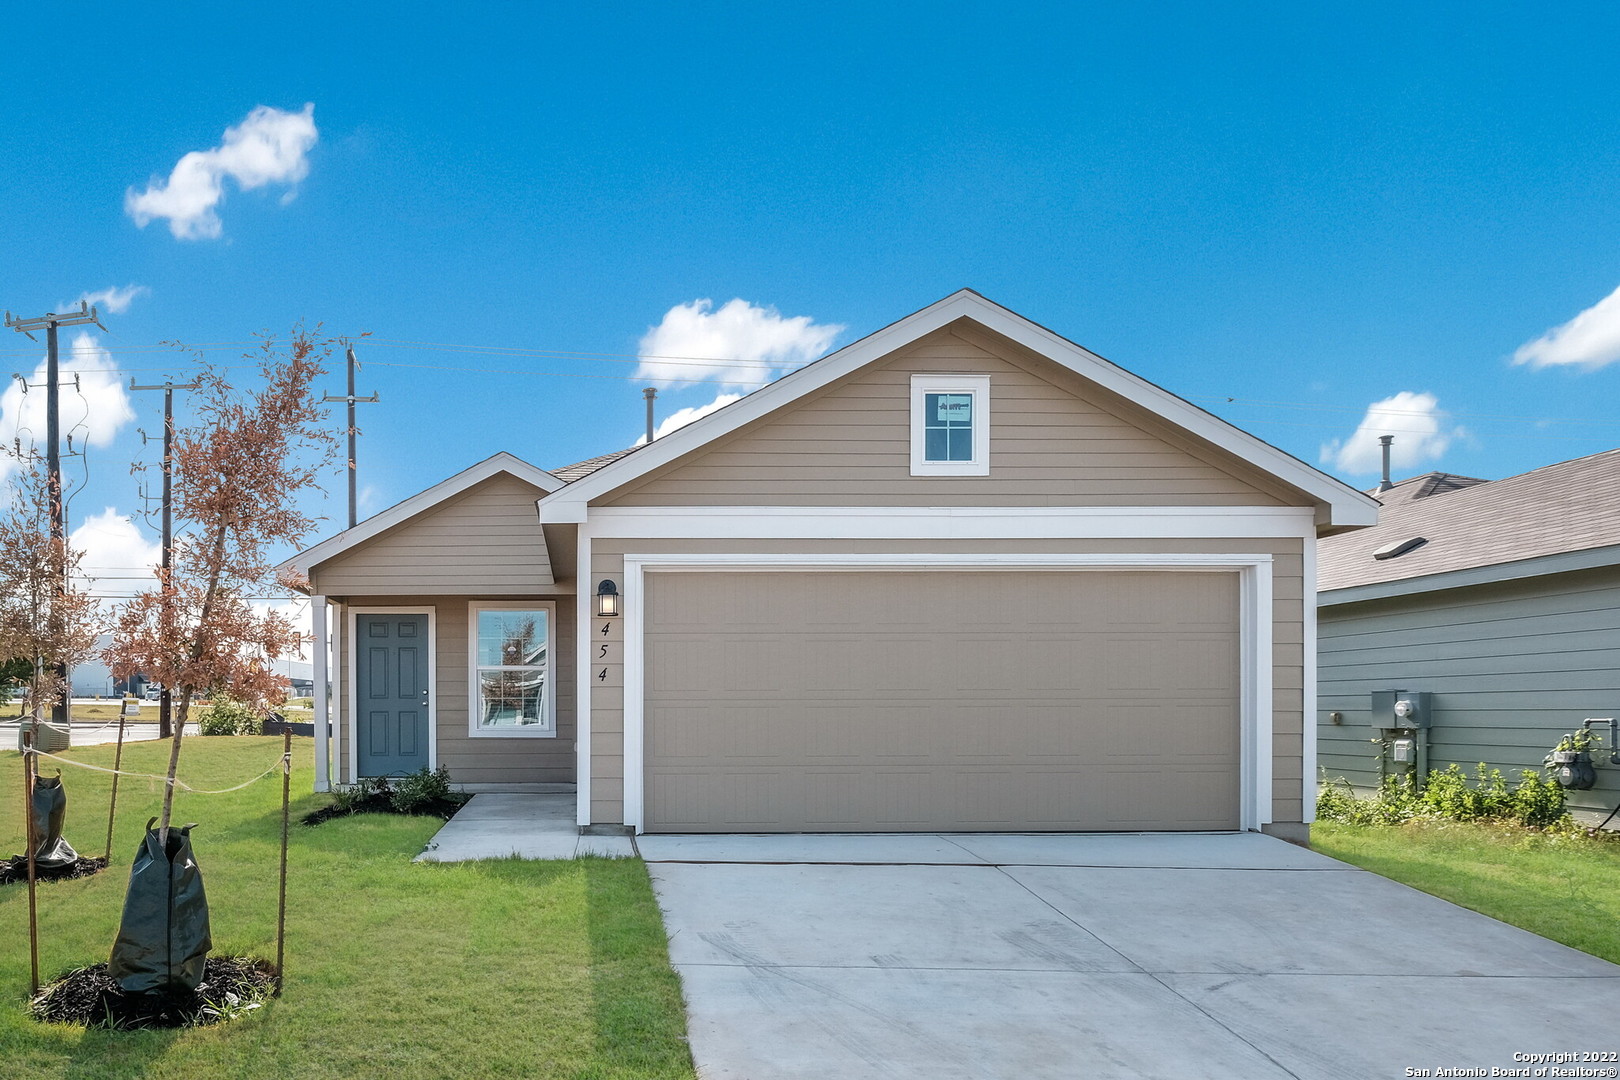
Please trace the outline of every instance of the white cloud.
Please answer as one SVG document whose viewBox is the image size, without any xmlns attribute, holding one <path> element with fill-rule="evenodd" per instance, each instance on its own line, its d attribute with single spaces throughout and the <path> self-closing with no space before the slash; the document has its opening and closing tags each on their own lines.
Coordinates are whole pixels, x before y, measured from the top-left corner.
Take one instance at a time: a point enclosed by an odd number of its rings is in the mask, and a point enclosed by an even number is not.
<svg viewBox="0 0 1620 1080">
<path fill-rule="evenodd" d="M 1391 451 L 1391 471 L 1402 472 L 1441 458 L 1453 440 L 1467 434 L 1460 426 L 1448 426 L 1446 414 L 1438 408 L 1438 399 L 1432 394 L 1404 391 L 1370 405 L 1358 428 L 1348 439 L 1330 441 L 1321 447 L 1321 461 L 1349 475 L 1380 474 L 1382 449 L 1379 436 L 1394 435 Z"/>
<path fill-rule="evenodd" d="M 130 516 L 119 514 L 114 507 L 106 507 L 103 512 L 86 518 L 70 535 L 71 545 L 82 553 L 80 578 L 96 594 L 123 595 L 152 588 L 156 583 L 154 573 L 161 560 L 161 545 L 149 539 L 133 522 Z"/>
<path fill-rule="evenodd" d="M 116 362 L 94 335 L 81 331 L 59 358 L 61 397 L 61 429 L 65 439 L 71 437 L 76 448 L 88 445 L 102 449 L 110 445 L 121 428 L 135 419 Z M 27 391 L 13 379 L 0 394 L 0 445 L 10 448 L 19 439 L 24 448 L 44 443 L 47 429 L 46 400 L 46 362 L 42 359 L 29 378 Z M 0 480 L 9 474 L 16 464 L 9 455 L 0 458 Z"/>
<path fill-rule="evenodd" d="M 1514 362 L 1537 368 L 1564 365 L 1576 365 L 1595 370 L 1620 359 L 1620 287 L 1596 304 L 1581 312 L 1568 322 L 1519 347 L 1514 354 Z"/>
<path fill-rule="evenodd" d="M 230 177 L 242 191 L 276 183 L 294 185 L 308 175 L 308 153 L 318 140 L 311 102 L 300 112 L 290 112 L 263 105 L 256 107 L 238 126 L 226 129 L 220 147 L 187 153 L 175 165 L 166 182 L 154 177 L 143 192 L 126 191 L 125 210 L 142 229 L 155 218 L 167 219 L 172 234 L 179 239 L 212 239 L 220 237 L 223 227 L 215 209 L 224 199 L 224 179 Z M 282 196 L 283 206 L 293 193 Z"/>
<path fill-rule="evenodd" d="M 756 306 L 736 298 L 714 311 L 711 299 L 700 299 L 670 308 L 658 326 L 651 327 L 640 341 L 637 377 L 672 386 L 703 382 L 751 389 L 824 355 L 844 326 L 816 323 L 808 316 L 785 318 L 773 308 Z"/>
<path fill-rule="evenodd" d="M 86 302 L 105 312 L 116 315 L 125 313 L 136 299 L 149 294 L 151 290 L 145 285 L 131 284 L 122 288 L 112 287 L 94 292 L 81 293 L 79 298 L 73 303 Z"/>
<path fill-rule="evenodd" d="M 741 399 L 743 395 L 739 393 L 723 393 L 707 404 L 678 410 L 670 415 L 655 427 L 654 438 L 661 438 L 670 433 Z M 645 433 L 633 444 L 637 446 L 645 444 L 647 440 Z"/>
</svg>

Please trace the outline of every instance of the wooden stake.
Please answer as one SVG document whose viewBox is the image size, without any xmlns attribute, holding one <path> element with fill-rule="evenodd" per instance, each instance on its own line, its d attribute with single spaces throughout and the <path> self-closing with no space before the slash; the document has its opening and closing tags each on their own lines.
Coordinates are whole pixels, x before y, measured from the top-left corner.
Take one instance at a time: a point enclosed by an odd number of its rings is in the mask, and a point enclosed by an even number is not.
<svg viewBox="0 0 1620 1080">
<path fill-rule="evenodd" d="M 121 709 L 120 713 L 117 745 L 109 808 L 109 813 L 106 844 L 106 862 L 110 868 L 110 862 L 119 779 L 119 772 L 125 732 L 125 718 Z"/>
<path fill-rule="evenodd" d="M 33 745 L 32 733 L 24 732 L 22 736 L 25 750 L 23 757 L 24 771 L 24 809 L 27 839 L 27 872 L 31 971 L 30 998 L 37 994 L 39 989 L 38 938 L 36 886 L 36 838 L 32 810 L 32 799 L 35 774 L 37 770 L 31 750 Z"/>
<path fill-rule="evenodd" d="M 284 954 L 289 834 L 291 751 L 291 727 L 284 729 L 283 786 L 283 796 L 277 932 L 276 971 L 274 996 L 280 998 L 283 988 Z"/>
</svg>

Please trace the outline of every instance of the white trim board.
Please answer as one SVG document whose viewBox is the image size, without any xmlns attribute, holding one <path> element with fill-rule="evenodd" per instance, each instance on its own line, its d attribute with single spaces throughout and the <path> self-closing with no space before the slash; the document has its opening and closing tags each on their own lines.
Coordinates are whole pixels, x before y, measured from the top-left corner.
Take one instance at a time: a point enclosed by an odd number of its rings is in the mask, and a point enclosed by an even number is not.
<svg viewBox="0 0 1620 1080">
<path fill-rule="evenodd" d="M 428 621 L 428 690 L 429 770 L 437 769 L 437 666 L 436 606 L 431 605 L 414 606 L 355 606 L 347 608 L 347 663 L 344 668 L 347 687 L 348 721 L 346 725 L 349 745 L 347 767 L 344 771 L 347 783 L 356 783 L 358 778 L 358 720 L 357 675 L 358 651 L 356 647 L 358 616 L 370 614 L 425 614 Z"/>
<path fill-rule="evenodd" d="M 1318 555 L 1316 545 L 1307 543 L 1303 548 L 1301 604 L 1303 643 L 1302 670 L 1302 811 L 1301 820 L 1307 824 L 1314 822 L 1318 781 L 1317 777 L 1318 641 L 1318 625 L 1316 597 L 1316 583 Z"/>
<path fill-rule="evenodd" d="M 645 830 L 644 633 L 645 574 L 667 572 L 777 572 L 926 570 L 1081 571 L 1137 570 L 1186 571 L 1230 570 L 1240 575 L 1240 829 L 1254 832 L 1272 821 L 1273 683 L 1272 556 L 1268 554 L 1053 554 L 1019 553 L 958 555 L 927 553 L 865 555 L 840 553 L 811 555 L 625 554 L 622 588 L 624 613 L 624 824 L 638 834 Z"/>
<path fill-rule="evenodd" d="M 1324 504 L 1319 524 L 1351 526 L 1376 524 L 1378 501 L 1178 397 L 968 289 L 963 289 L 654 442 L 546 496 L 539 505 L 547 522 L 584 521 L 590 501 L 609 492 L 960 319 L 968 319 L 1047 358 L 1311 496 Z"/>
<path fill-rule="evenodd" d="M 311 597 L 311 617 L 314 640 L 312 701 L 315 732 L 315 768 L 314 791 L 319 792 L 331 791 L 330 746 L 330 707 L 328 685 L 328 654 L 330 639 L 328 624 L 327 597 L 317 594 Z"/>
<path fill-rule="evenodd" d="M 614 538 L 883 539 L 1153 539 L 1294 538 L 1315 541 L 1314 515 L 1310 508 L 1257 506 L 1199 506 L 1017 507 L 951 506 L 915 507 L 677 506 L 673 507 L 609 507 L 592 509 L 590 519 L 593 536 Z"/>
<path fill-rule="evenodd" d="M 477 484 L 502 473 L 507 473 L 546 492 L 554 492 L 565 485 L 558 478 L 506 452 L 500 452 L 314 546 L 283 562 L 278 568 L 307 576 L 313 567 L 417 515 L 466 491 Z"/>
<path fill-rule="evenodd" d="M 579 524 L 576 537 L 576 617 L 575 650 L 576 677 L 575 688 L 576 824 L 582 828 L 591 824 L 591 794 L 592 702 L 590 641 L 594 611 L 594 588 L 591 571 L 592 549 L 592 530 L 588 524 Z M 578 588 L 580 582 L 586 583 L 583 589 Z"/>
</svg>

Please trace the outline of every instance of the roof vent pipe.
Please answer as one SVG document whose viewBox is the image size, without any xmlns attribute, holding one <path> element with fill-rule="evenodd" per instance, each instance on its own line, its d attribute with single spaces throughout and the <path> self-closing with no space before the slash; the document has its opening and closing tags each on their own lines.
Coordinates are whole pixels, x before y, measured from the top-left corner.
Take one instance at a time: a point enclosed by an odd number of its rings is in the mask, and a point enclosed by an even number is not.
<svg viewBox="0 0 1620 1080">
<path fill-rule="evenodd" d="M 657 395 L 657 388 L 648 387 L 643 390 L 646 403 L 646 440 L 649 445 L 655 438 L 654 401 Z"/>
<path fill-rule="evenodd" d="M 1382 476 L 1378 491 L 1383 492 L 1392 489 L 1394 485 L 1391 480 L 1391 446 L 1394 435 L 1381 435 L 1380 439 L 1382 454 Z"/>
</svg>

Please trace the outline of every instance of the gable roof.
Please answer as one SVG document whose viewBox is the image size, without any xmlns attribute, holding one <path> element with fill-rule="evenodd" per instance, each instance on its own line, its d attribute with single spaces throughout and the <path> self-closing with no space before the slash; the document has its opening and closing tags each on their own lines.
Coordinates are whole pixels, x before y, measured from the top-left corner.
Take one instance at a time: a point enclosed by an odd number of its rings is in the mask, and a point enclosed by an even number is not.
<svg viewBox="0 0 1620 1080">
<path fill-rule="evenodd" d="M 1434 576 L 1494 568 L 1490 580 L 1577 568 L 1567 560 L 1554 565 L 1526 565 L 1509 574 L 1505 565 L 1583 552 L 1582 566 L 1620 561 L 1620 450 L 1609 450 L 1503 479 L 1422 492 L 1432 473 L 1403 482 L 1384 495 L 1384 508 L 1375 527 L 1325 539 L 1319 545 L 1318 584 L 1320 592 L 1355 589 L 1366 595 L 1352 595 L 1336 602 L 1373 597 L 1369 587 L 1384 586 L 1378 596 L 1476 583 L 1483 575 L 1433 581 Z M 1426 542 L 1404 554 L 1379 560 L 1373 552 L 1421 536 Z"/>
<path fill-rule="evenodd" d="M 509 453 L 502 451 L 312 547 L 283 562 L 279 568 L 307 576 L 311 568 L 371 539 L 403 522 L 456 497 L 482 482 L 502 473 L 509 474 L 549 493 L 564 487 L 563 481 L 553 474 L 529 464 Z"/>
<path fill-rule="evenodd" d="M 1049 359 L 1292 486 L 1319 502 L 1318 525 L 1350 527 L 1374 524 L 1378 502 L 1296 458 L 969 289 L 962 289 L 650 444 L 602 465 L 540 501 L 542 519 L 548 522 L 583 522 L 590 501 L 697 449 L 959 319 L 969 319 Z"/>
</svg>

